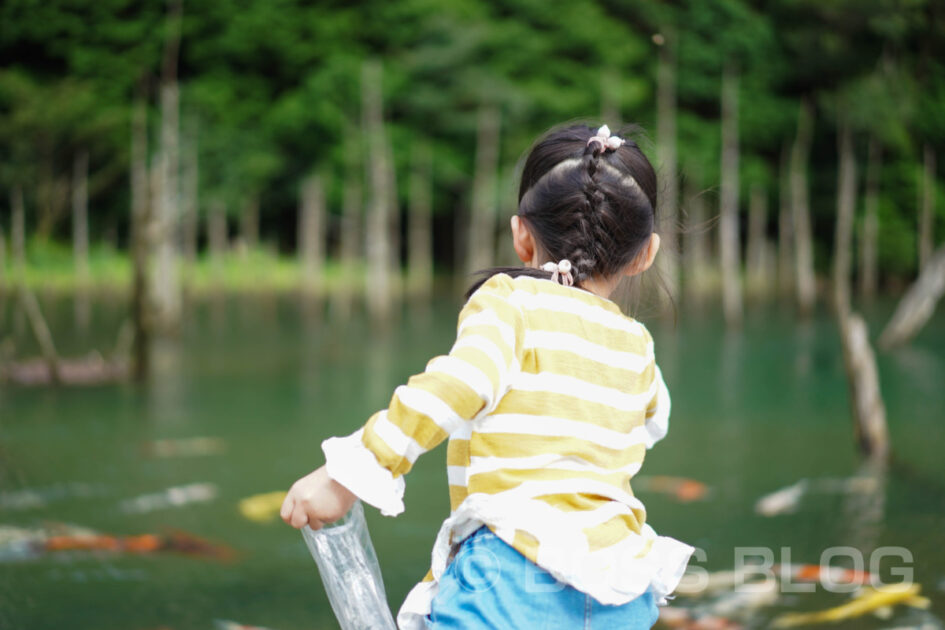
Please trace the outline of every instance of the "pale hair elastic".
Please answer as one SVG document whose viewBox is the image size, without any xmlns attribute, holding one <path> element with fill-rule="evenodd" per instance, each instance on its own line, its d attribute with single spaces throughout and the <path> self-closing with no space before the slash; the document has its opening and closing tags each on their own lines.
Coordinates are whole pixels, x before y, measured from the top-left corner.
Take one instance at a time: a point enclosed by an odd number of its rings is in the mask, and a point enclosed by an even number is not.
<svg viewBox="0 0 945 630">
<path fill-rule="evenodd" d="M 573 286 L 572 263 L 567 259 L 563 259 L 557 263 L 550 261 L 543 264 L 541 268 L 545 271 L 552 273 L 551 281 L 558 282 L 560 276 L 561 284 L 568 286 Z"/>
<path fill-rule="evenodd" d="M 593 143 L 600 143 L 602 151 L 611 150 L 616 150 L 626 142 L 623 138 L 611 134 L 609 127 L 605 124 L 598 129 L 595 135 L 590 138 L 587 143 L 589 147 Z"/>
</svg>

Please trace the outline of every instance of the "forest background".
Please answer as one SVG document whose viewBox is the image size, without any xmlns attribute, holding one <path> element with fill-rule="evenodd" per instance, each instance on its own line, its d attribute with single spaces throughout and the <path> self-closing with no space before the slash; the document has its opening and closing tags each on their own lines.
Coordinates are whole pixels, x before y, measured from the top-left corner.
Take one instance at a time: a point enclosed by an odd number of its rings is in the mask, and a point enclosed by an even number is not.
<svg viewBox="0 0 945 630">
<path fill-rule="evenodd" d="M 802 312 L 814 301 L 814 275 L 828 271 L 834 249 L 840 155 L 845 146 L 855 166 L 855 268 L 862 294 L 898 290 L 911 280 L 944 232 L 937 161 L 945 147 L 945 5 L 929 0 L 641 2 L 588 0 L 565 3 L 454 1 L 197 3 L 108 1 L 11 1 L 0 7 L 0 221 L 4 276 L 35 284 L 127 284 L 136 204 L 150 235 L 154 304 L 175 300 L 160 289 L 187 268 L 226 284 L 330 287 L 338 260 L 363 269 L 362 257 L 415 270 L 405 286 L 426 285 L 431 255 L 440 270 L 466 272 L 508 258 L 507 247 L 495 247 L 515 206 L 515 167 L 533 140 L 550 126 L 574 119 L 639 124 L 647 133 L 639 139 L 660 170 L 662 229 L 676 254 L 663 266 L 671 287 L 713 285 L 711 269 L 749 270 L 748 284 L 796 292 Z M 203 251 L 218 270 L 199 272 Z"/>
</svg>

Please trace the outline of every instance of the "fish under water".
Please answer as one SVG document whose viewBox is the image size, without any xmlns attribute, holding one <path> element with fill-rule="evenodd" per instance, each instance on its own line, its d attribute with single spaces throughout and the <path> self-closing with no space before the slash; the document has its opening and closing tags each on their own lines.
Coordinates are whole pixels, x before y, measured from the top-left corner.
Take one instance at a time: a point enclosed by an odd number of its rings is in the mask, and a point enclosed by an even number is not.
<svg viewBox="0 0 945 630">
<path fill-rule="evenodd" d="M 634 477 L 631 483 L 634 490 L 641 490 L 645 492 L 655 492 L 669 495 L 682 503 L 705 499 L 709 492 L 709 487 L 702 482 L 689 478 L 660 475 Z"/>
<path fill-rule="evenodd" d="M 208 483 L 194 483 L 185 485 L 171 487 L 161 491 L 142 495 L 122 502 L 119 508 L 126 513 L 139 514 L 172 507 L 177 507 L 193 503 L 207 502 L 216 498 L 218 492 L 216 484 Z"/>
<path fill-rule="evenodd" d="M 139 554 L 148 554 L 166 552 L 224 560 L 231 560 L 236 555 L 230 547 L 209 541 L 186 532 L 174 531 L 162 534 L 117 535 L 105 534 L 86 528 L 63 524 L 53 524 L 35 529 L 0 525 L 0 562 L 8 562 L 32 560 L 47 554 L 59 552 L 92 551 Z"/>
<path fill-rule="evenodd" d="M 247 497 L 239 501 L 238 507 L 240 512 L 243 517 L 249 520 L 262 523 L 273 521 L 278 514 L 287 493 L 284 491 L 274 491 L 272 492 L 258 494 Z"/>
<path fill-rule="evenodd" d="M 775 619 L 770 627 L 785 628 L 804 625 L 842 621 L 855 618 L 901 604 L 924 609 L 930 607 L 930 601 L 920 595 L 920 585 L 915 583 L 904 583 L 880 586 L 876 588 L 865 587 L 850 601 L 839 606 L 819 611 L 803 613 L 785 613 Z"/>
<path fill-rule="evenodd" d="M 25 510 L 45 507 L 50 503 L 70 498 L 85 498 L 106 495 L 106 490 L 103 485 L 78 482 L 66 482 L 39 488 L 27 488 L 11 491 L 0 492 L 0 510 Z"/>
</svg>

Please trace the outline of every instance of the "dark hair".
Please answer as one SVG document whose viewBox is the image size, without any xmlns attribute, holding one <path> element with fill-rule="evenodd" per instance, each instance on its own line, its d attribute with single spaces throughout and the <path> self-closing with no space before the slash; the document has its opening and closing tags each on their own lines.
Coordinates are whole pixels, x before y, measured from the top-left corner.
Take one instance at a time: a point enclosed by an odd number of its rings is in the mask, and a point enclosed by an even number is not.
<svg viewBox="0 0 945 630">
<path fill-rule="evenodd" d="M 635 258 L 654 230 L 657 189 L 657 179 L 653 167 L 636 144 L 629 139 L 617 150 L 605 150 L 601 142 L 587 143 L 598 131 L 584 123 L 551 130 L 534 145 L 525 162 L 520 183 L 518 214 L 526 224 L 536 242 L 540 258 L 548 261 L 571 260 L 575 286 L 594 276 L 611 276 L 621 271 Z M 511 276 L 552 277 L 550 272 L 528 267 L 501 267 L 484 270 L 467 292 L 467 299 L 490 277 L 498 273 L 506 273 Z M 625 138 L 635 128 L 624 128 L 617 135 Z"/>
</svg>

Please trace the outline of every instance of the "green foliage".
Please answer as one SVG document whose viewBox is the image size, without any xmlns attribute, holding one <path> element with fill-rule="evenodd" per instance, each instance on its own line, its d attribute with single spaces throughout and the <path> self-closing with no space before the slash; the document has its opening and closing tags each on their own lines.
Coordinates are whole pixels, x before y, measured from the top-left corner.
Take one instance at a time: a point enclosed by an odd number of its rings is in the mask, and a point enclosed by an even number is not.
<svg viewBox="0 0 945 630">
<path fill-rule="evenodd" d="M 659 41 L 674 47 L 677 63 L 679 157 L 682 175 L 695 190 L 715 188 L 718 183 L 720 78 L 725 67 L 738 74 L 742 190 L 760 183 L 776 194 L 782 148 L 795 134 L 799 98 L 808 96 L 816 106 L 812 199 L 819 250 L 830 251 L 836 175 L 836 129 L 838 116 L 853 126 L 861 165 L 869 136 L 884 147 L 880 255 L 884 270 L 908 275 L 915 266 L 916 170 L 926 143 L 945 161 L 945 8 L 934 0 L 678 0 L 672 3 L 637 0 L 501 0 L 421 0 L 330 2 L 219 0 L 215 2 L 184 2 L 179 65 L 182 150 L 196 142 L 199 151 L 201 207 L 218 198 L 235 214 L 249 196 L 260 197 L 263 237 L 293 244 L 300 180 L 313 171 L 325 173 L 330 213 L 339 213 L 344 173 L 361 173 L 361 68 L 367 58 L 382 61 L 384 106 L 402 206 L 406 205 L 411 148 L 418 142 L 430 146 L 434 156 L 434 207 L 441 216 L 468 205 L 475 148 L 477 110 L 486 103 L 501 109 L 501 171 L 508 174 L 536 136 L 549 126 L 577 118 L 598 120 L 607 100 L 617 107 L 620 117 L 655 132 L 655 75 Z M 150 153 L 158 147 L 159 96 L 169 6 L 163 1 L 7 0 L 0 11 L 0 189 L 23 186 L 33 226 L 44 222 L 64 237 L 68 225 L 53 209 L 77 151 L 89 150 L 92 238 L 118 229 L 126 242 L 131 107 L 137 96 L 149 101 Z"/>
</svg>

